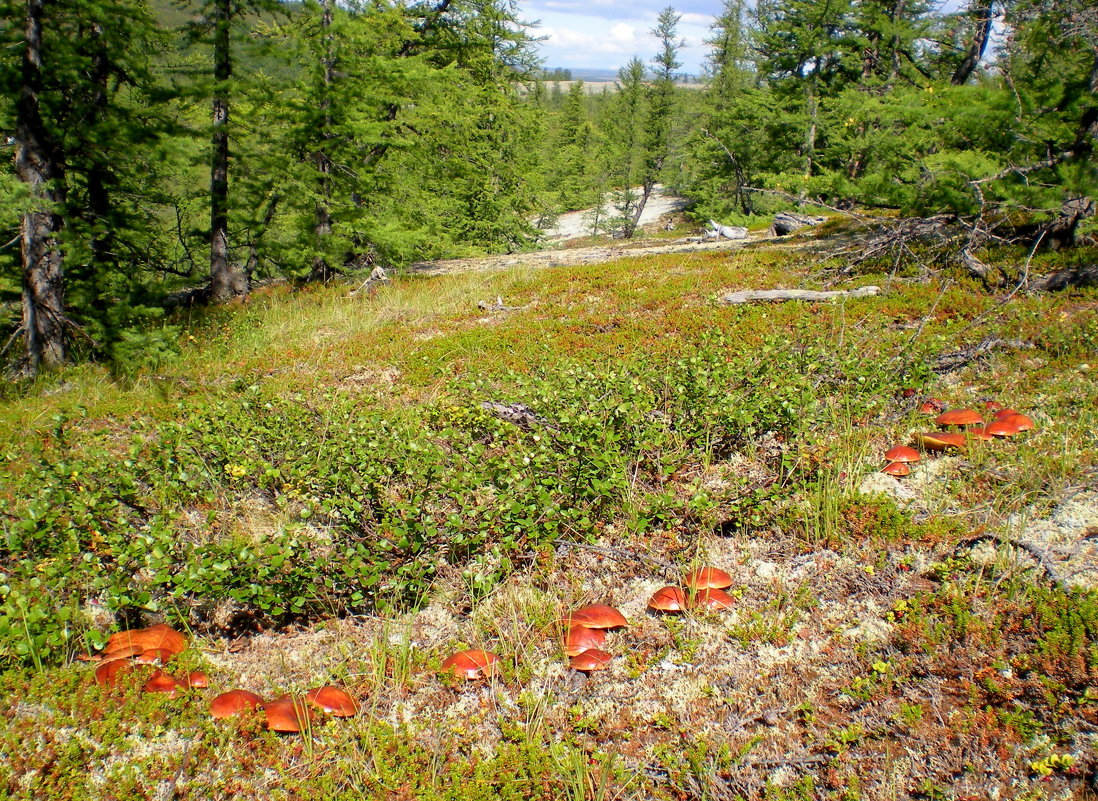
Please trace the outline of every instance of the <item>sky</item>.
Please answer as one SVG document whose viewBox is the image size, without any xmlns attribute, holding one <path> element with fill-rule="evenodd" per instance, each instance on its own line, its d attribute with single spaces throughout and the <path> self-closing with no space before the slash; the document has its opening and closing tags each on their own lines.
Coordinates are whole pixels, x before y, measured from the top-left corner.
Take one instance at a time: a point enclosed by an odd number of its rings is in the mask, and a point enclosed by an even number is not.
<svg viewBox="0 0 1098 801">
<path fill-rule="evenodd" d="M 650 34 L 659 12 L 669 4 L 667 0 L 520 0 L 519 7 L 522 18 L 541 23 L 530 33 L 545 38 L 539 47 L 546 67 L 591 68 L 618 69 L 636 55 L 647 64 L 657 52 L 657 42 Z M 701 72 L 708 50 L 703 41 L 711 36 L 710 27 L 723 5 L 721 0 L 674 0 L 674 8 L 681 17 L 678 27 L 679 38 L 686 40 L 678 59 L 683 63 L 682 72 L 697 74 Z"/>
</svg>

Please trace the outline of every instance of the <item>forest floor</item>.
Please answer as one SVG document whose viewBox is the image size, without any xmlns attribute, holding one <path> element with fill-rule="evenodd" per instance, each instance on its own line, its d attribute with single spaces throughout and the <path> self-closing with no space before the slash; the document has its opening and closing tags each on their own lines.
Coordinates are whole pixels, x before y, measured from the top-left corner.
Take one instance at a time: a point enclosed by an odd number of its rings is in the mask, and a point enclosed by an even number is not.
<svg viewBox="0 0 1098 801">
<path fill-rule="evenodd" d="M 1098 782 L 1098 363 L 1098 291 L 992 294 L 962 275 L 865 263 L 852 271 L 789 243 L 654 241 L 649 247 L 604 245 L 421 266 L 363 294 L 346 285 L 264 288 L 244 306 L 179 317 L 179 353 L 123 381 L 89 365 L 52 377 L 0 406 L 0 450 L 8 477 L 0 494 L 4 541 L 0 595 L 0 797 L 24 799 L 567 799 L 589 801 L 636 799 L 1092 799 Z M 190 645 L 169 670 L 208 672 L 212 688 L 171 697 L 141 692 L 141 679 L 108 692 L 76 656 L 95 650 L 109 630 L 165 619 L 186 631 Z M 935 426 L 917 407 L 929 395 L 957 408 L 1004 402 L 1034 418 L 1034 431 L 923 459 L 904 480 L 881 474 L 883 451 Z M 363 707 L 357 718 L 318 720 L 303 736 L 268 733 L 256 717 L 211 721 L 208 701 L 219 691 L 242 687 L 268 699 L 329 683 L 345 686 Z M 630 625 L 608 635 L 609 670 L 584 674 L 569 669 L 558 640 L 567 613 L 589 602 L 616 605 Z M 733 608 L 667 615 L 646 609 L 649 596 L 702 564 L 730 573 Z M 831 303 L 721 304 L 729 289 L 885 285 L 882 295 Z M 443 659 L 463 647 L 499 653 L 499 676 L 463 683 L 438 674 Z M 533 416 L 527 429 L 495 417 L 489 404 L 522 404 Z M 1065 255 L 1036 255 L 1032 273 L 1056 268 Z M 1026 254 L 1004 250 L 981 258 L 1015 263 Z"/>
</svg>

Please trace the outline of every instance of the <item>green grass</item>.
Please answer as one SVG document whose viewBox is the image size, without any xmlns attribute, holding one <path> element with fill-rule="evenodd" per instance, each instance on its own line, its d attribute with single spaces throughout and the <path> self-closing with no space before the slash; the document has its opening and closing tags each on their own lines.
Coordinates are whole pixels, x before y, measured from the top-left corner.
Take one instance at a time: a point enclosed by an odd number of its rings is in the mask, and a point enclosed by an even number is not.
<svg viewBox="0 0 1098 801">
<path fill-rule="evenodd" d="M 1019 516 L 1040 516 L 1094 477 L 1097 433 L 1098 301 L 1093 292 L 1014 298 L 1005 306 L 965 279 L 894 283 L 885 295 L 846 304 L 724 307 L 715 299 L 728 288 L 812 285 L 819 266 L 797 252 L 753 251 L 628 258 L 609 264 L 395 279 L 372 296 L 349 295 L 350 286 L 263 289 L 242 307 L 182 315 L 177 353 L 123 380 L 89 365 L 8 390 L 0 411 L 0 534 L 0 659 L 4 664 L 0 785 L 12 797 L 148 797 L 181 775 L 180 798 L 240 795 L 408 798 L 596 798 L 712 796 L 811 797 L 815 791 L 887 797 L 869 786 L 872 771 L 837 763 L 807 769 L 778 788 L 736 791 L 753 757 L 767 748 L 838 749 L 869 765 L 903 736 L 940 749 L 936 685 L 967 669 L 975 678 L 955 686 L 957 731 L 1003 757 L 1002 776 L 1043 758 L 1040 736 L 1067 743 L 1093 714 L 1094 602 L 1092 594 L 1051 589 L 1024 565 L 979 566 L 960 556 L 927 570 L 926 552 L 943 557 L 972 530 L 1017 534 Z M 600 542 L 688 565 L 723 547 L 736 537 L 741 561 L 818 558 L 845 577 L 832 588 L 826 573 L 780 590 L 757 580 L 723 630 L 741 653 L 796 647 L 802 635 L 836 654 L 834 677 L 802 673 L 765 685 L 773 703 L 815 710 L 794 727 L 724 735 L 711 752 L 674 753 L 669 740 L 705 722 L 665 709 L 653 731 L 616 723 L 606 706 L 579 704 L 583 725 L 562 727 L 573 704 L 554 689 L 542 665 L 558 656 L 551 632 L 562 610 L 590 597 L 585 581 L 611 587 L 633 577 L 621 564 L 562 576 L 556 541 Z M 363 719 L 320 725 L 307 742 L 207 721 L 197 698 L 106 697 L 67 662 L 106 639 L 89 614 L 96 607 L 130 620 L 152 613 L 187 622 L 220 653 L 213 609 L 230 609 L 271 631 L 381 618 L 384 625 L 363 641 L 339 639 L 330 673 L 368 698 Z M 856 491 L 884 450 L 927 424 L 898 395 L 907 386 L 962 407 L 995 397 L 1035 416 L 1039 429 L 1015 442 L 970 450 L 907 505 Z M 463 688 L 439 686 L 430 669 L 456 646 L 491 647 L 505 658 L 504 676 L 463 719 L 394 721 L 390 702 L 431 692 L 438 711 L 471 698 Z M 704 620 L 675 628 L 628 654 L 629 675 L 643 683 L 673 647 L 688 661 L 711 659 Z M 896 627 L 891 641 L 850 646 L 827 616 L 847 604 L 861 620 L 871 599 Z M 932 371 L 936 356 L 992 336 L 1031 341 L 1033 349 L 996 351 L 945 378 Z M 553 426 L 522 431 L 482 410 L 480 401 L 525 403 Z M 414 613 L 431 602 L 468 622 L 426 641 Z M 523 311 L 489 315 L 475 306 L 498 295 Z M 482 748 L 461 738 L 488 725 L 500 740 Z M 913 563 L 935 582 L 933 589 L 906 589 Z M 1017 682 L 977 671 L 992 664 L 1015 671 Z M 876 723 L 859 718 L 864 704 L 882 704 Z M 835 707 L 832 699 L 852 687 L 854 708 Z M 517 574 L 532 586 L 500 592 Z"/>
</svg>

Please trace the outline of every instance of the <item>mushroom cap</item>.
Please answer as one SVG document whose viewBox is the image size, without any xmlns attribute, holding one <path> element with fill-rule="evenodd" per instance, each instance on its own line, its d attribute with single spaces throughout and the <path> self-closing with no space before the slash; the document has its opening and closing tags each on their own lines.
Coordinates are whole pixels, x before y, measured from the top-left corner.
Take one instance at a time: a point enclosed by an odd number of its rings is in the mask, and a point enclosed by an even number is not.
<svg viewBox="0 0 1098 801">
<path fill-rule="evenodd" d="M 655 611 L 674 612 L 683 612 L 689 607 L 689 601 L 683 589 L 677 586 L 665 586 L 652 595 L 648 601 L 648 608 Z"/>
<path fill-rule="evenodd" d="M 1035 427 L 1034 421 L 1026 415 L 1019 413 L 1015 413 L 1001 418 L 1002 421 L 1012 423 L 1019 432 L 1031 430 Z"/>
<path fill-rule="evenodd" d="M 451 672 L 458 676 L 471 680 L 490 677 L 497 673 L 500 659 L 495 653 L 481 650 L 467 650 L 456 653 L 444 661 L 440 669 L 441 673 Z"/>
<path fill-rule="evenodd" d="M 156 670 L 143 686 L 143 691 L 147 693 L 163 693 L 168 694 L 171 698 L 177 696 L 183 687 L 174 677 L 160 670 Z"/>
<path fill-rule="evenodd" d="M 908 387 L 901 390 L 901 395 L 904 399 L 914 397 L 918 393 L 918 389 L 913 387 Z"/>
<path fill-rule="evenodd" d="M 267 721 L 268 729 L 275 732 L 294 733 L 299 732 L 313 720 L 313 714 L 310 708 L 303 699 L 289 696 L 284 696 L 261 706 Z"/>
<path fill-rule="evenodd" d="M 628 626 L 628 621 L 616 608 L 603 604 L 592 604 L 573 611 L 566 622 L 569 626 L 578 625 L 595 629 L 614 629 Z"/>
<path fill-rule="evenodd" d="M 984 421 L 982 416 L 978 411 L 970 409 L 957 409 L 946 411 L 935 418 L 935 422 L 941 426 L 954 426 L 982 425 Z"/>
<path fill-rule="evenodd" d="M 734 604 L 734 598 L 723 589 L 710 587 L 698 590 L 694 598 L 693 603 L 693 607 L 706 607 L 714 609 L 730 609 Z"/>
<path fill-rule="evenodd" d="M 214 698 L 211 703 L 210 709 L 212 717 L 219 719 L 235 716 L 246 710 L 251 710 L 263 704 L 262 698 L 255 694 L 241 689 L 234 689 L 221 694 Z"/>
<path fill-rule="evenodd" d="M 566 656 L 573 657 L 589 649 L 602 647 L 606 641 L 606 634 L 604 629 L 593 629 L 578 625 L 574 625 L 568 628 L 563 637 L 563 650 Z"/>
<path fill-rule="evenodd" d="M 162 649 L 170 651 L 173 655 L 181 653 L 186 649 L 187 643 L 183 635 L 164 624 L 156 624 L 145 628 L 121 631 L 114 634 L 109 638 L 105 650 L 109 652 L 126 647 L 140 646 L 142 650 L 153 649 Z"/>
<path fill-rule="evenodd" d="M 887 451 L 884 456 L 885 460 L 892 463 L 903 462 L 916 462 L 921 459 L 921 455 L 915 449 L 905 445 L 896 445 Z"/>
<path fill-rule="evenodd" d="M 359 710 L 357 703 L 345 690 L 331 685 L 321 687 L 309 690 L 305 696 L 305 700 L 311 703 L 323 711 L 336 717 L 351 717 L 357 714 Z"/>
<path fill-rule="evenodd" d="M 105 651 L 92 659 L 101 663 L 131 658 L 142 653 L 144 649 L 139 646 L 129 646 L 113 650 Z"/>
<path fill-rule="evenodd" d="M 1001 420 L 997 420 L 989 424 L 985 427 L 985 431 L 990 435 L 997 437 L 1010 437 L 1015 435 L 1020 432 L 1016 425 L 1008 418 Z"/>
<path fill-rule="evenodd" d="M 714 567 L 702 567 L 688 573 L 684 579 L 684 583 L 687 587 L 697 590 L 711 588 L 724 589 L 733 585 L 732 577 L 726 572 Z"/>
<path fill-rule="evenodd" d="M 1004 408 L 1002 404 L 997 401 L 989 400 L 984 403 L 985 410 L 993 413 L 998 411 Z"/>
<path fill-rule="evenodd" d="M 613 658 L 612 654 L 596 649 L 588 649 L 570 659 L 569 664 L 574 670 L 587 672 L 606 669 Z"/>
<path fill-rule="evenodd" d="M 134 661 L 139 664 L 166 664 L 174 654 L 171 650 L 163 648 L 147 648 L 134 657 Z"/>
<path fill-rule="evenodd" d="M 98 685 L 109 688 L 113 688 L 117 686 L 122 678 L 133 673 L 134 669 L 132 663 L 124 659 L 118 659 L 101 663 L 95 671 L 95 680 Z"/>
<path fill-rule="evenodd" d="M 187 676 L 184 683 L 188 688 L 195 689 L 209 688 L 209 677 L 202 671 L 190 671 Z"/>
<path fill-rule="evenodd" d="M 942 400 L 935 398 L 927 398 L 922 404 L 919 409 L 919 413 L 930 414 L 934 414 L 939 413 L 945 410 L 946 404 Z"/>
<path fill-rule="evenodd" d="M 982 426 L 968 429 L 967 433 L 973 440 L 990 441 L 996 438 L 986 430 L 986 426 Z"/>
<path fill-rule="evenodd" d="M 936 432 L 927 432 L 914 434 L 915 441 L 927 451 L 943 451 L 949 449 L 959 449 L 965 447 L 967 437 L 962 433 Z"/>
<path fill-rule="evenodd" d="M 1009 408 L 1001 408 L 994 413 L 995 420 L 1001 420 L 1012 415 L 1019 414 L 1016 410 Z"/>
<path fill-rule="evenodd" d="M 908 463 L 904 462 L 891 462 L 883 468 L 881 472 L 897 477 L 901 477 L 909 475 L 911 471 Z"/>
</svg>

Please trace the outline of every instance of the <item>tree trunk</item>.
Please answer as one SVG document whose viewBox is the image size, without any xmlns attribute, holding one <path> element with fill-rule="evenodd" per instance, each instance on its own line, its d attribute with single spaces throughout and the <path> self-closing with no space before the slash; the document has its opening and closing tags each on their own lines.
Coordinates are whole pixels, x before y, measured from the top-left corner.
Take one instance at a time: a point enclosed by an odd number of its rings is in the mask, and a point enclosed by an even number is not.
<svg viewBox="0 0 1098 801">
<path fill-rule="evenodd" d="M 22 282 L 22 330 L 26 345 L 27 369 L 30 374 L 59 366 L 65 362 L 63 291 L 63 252 L 57 237 L 64 221 L 59 212 L 65 197 L 63 156 L 44 125 L 39 108 L 42 62 L 42 21 L 44 0 L 27 0 L 24 55 L 22 63 L 20 92 L 16 105 L 16 168 L 18 176 L 28 187 L 35 209 L 24 213 L 21 220 Z"/>
<path fill-rule="evenodd" d="M 228 83 L 231 76 L 230 30 L 232 11 L 231 0 L 214 0 L 214 60 L 215 94 L 212 103 L 213 133 L 212 138 L 211 193 L 211 299 L 219 303 L 248 293 L 248 281 L 244 271 L 230 263 L 228 232 L 229 105 L 228 94 Z"/>
<path fill-rule="evenodd" d="M 318 197 L 315 210 L 314 230 L 317 252 L 309 277 L 313 281 L 329 281 L 335 274 L 325 257 L 325 248 L 332 231 L 332 224 L 330 208 L 330 176 L 332 163 L 329 151 L 331 135 L 330 90 L 333 79 L 334 64 L 333 41 L 331 32 L 332 16 L 331 0 L 320 0 L 322 37 L 324 50 L 322 67 L 320 143 L 315 159 L 318 176 Z"/>
<path fill-rule="evenodd" d="M 974 0 L 973 14 L 977 25 L 972 42 L 966 55 L 957 68 L 951 79 L 951 84 L 957 86 L 964 85 L 975 70 L 986 49 L 992 27 L 994 0 Z"/>
<path fill-rule="evenodd" d="M 635 233 L 647 202 L 650 196 L 654 186 L 654 181 L 644 181 L 642 189 L 642 194 L 636 206 L 633 211 L 631 218 L 628 220 L 624 234 L 624 238 L 631 238 Z"/>
</svg>

